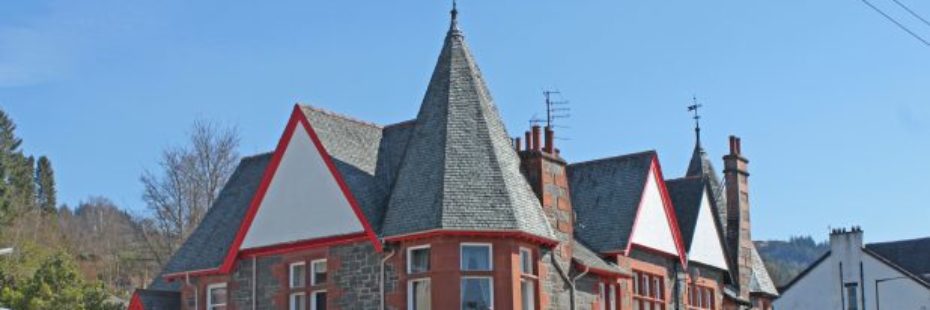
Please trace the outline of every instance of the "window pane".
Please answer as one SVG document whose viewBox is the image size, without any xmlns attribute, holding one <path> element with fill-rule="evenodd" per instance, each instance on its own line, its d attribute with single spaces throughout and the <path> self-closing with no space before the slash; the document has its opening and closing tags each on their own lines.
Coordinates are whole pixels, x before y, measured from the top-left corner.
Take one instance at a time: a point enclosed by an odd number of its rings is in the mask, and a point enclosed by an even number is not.
<svg viewBox="0 0 930 310">
<path fill-rule="evenodd" d="M 493 305 L 491 286 L 491 278 L 462 278 L 461 283 L 462 298 L 461 307 L 464 310 L 490 310 Z"/>
<path fill-rule="evenodd" d="M 606 310 L 607 308 L 606 302 L 607 303 L 605 284 L 603 283 L 599 283 L 598 287 L 599 293 L 599 306 L 601 310 Z"/>
<path fill-rule="evenodd" d="M 219 305 L 225 305 L 226 303 L 227 296 L 225 287 L 214 287 L 216 288 L 211 288 L 209 292 L 210 296 L 210 306 Z"/>
<path fill-rule="evenodd" d="M 847 302 L 848 306 L 847 309 L 850 310 L 858 310 L 858 306 L 857 285 L 853 284 L 846 284 L 847 294 Z"/>
<path fill-rule="evenodd" d="M 295 310 L 305 310 L 306 308 L 306 304 L 307 304 L 305 299 L 306 297 L 304 293 L 296 293 L 291 295 L 290 302 L 290 308 L 288 309 Z"/>
<path fill-rule="evenodd" d="M 521 272 L 524 274 L 534 274 L 533 267 L 533 261 L 532 252 L 527 249 L 520 249 L 521 267 Z"/>
<path fill-rule="evenodd" d="M 290 282 L 291 288 L 297 288 L 304 287 L 305 281 L 305 265 L 301 263 L 299 264 L 292 264 L 290 268 L 290 277 L 291 281 Z"/>
<path fill-rule="evenodd" d="M 491 265 L 490 258 L 491 250 L 489 245 L 462 245 L 461 250 L 461 269 L 467 271 L 486 271 L 491 270 Z"/>
<path fill-rule="evenodd" d="M 522 304 L 523 310 L 531 310 L 535 309 L 535 283 L 530 280 L 521 280 Z"/>
<path fill-rule="evenodd" d="M 615 310 L 616 308 L 616 289 L 615 285 L 610 285 L 609 288 L 609 303 L 608 305 L 610 310 Z"/>
<path fill-rule="evenodd" d="M 326 260 L 318 261 L 312 263 L 312 273 L 313 271 L 312 280 L 312 284 L 315 285 L 326 283 L 327 279 L 327 271 Z"/>
<path fill-rule="evenodd" d="M 419 280 L 411 282 L 411 307 L 412 310 L 431 310 L 431 291 L 430 284 L 429 280 Z"/>
<path fill-rule="evenodd" d="M 410 251 L 409 264 L 410 268 L 409 273 L 420 273 L 429 271 L 430 265 L 430 248 L 422 248 L 420 249 L 415 249 Z"/>
<path fill-rule="evenodd" d="M 312 306 L 311 310 L 326 310 L 327 308 L 327 296 L 326 292 L 314 292 L 313 295 Z"/>
</svg>

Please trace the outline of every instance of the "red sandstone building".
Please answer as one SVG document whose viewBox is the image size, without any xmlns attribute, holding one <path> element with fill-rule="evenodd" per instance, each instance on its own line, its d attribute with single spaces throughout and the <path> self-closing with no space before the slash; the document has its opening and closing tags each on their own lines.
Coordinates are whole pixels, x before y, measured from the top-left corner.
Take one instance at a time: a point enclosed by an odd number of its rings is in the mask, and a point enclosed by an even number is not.
<svg viewBox="0 0 930 310">
<path fill-rule="evenodd" d="M 135 293 L 129 309 L 314 309 L 384 309 L 407 310 L 448 309 L 769 309 L 776 292 L 751 241 L 747 163 L 738 138 L 730 137 L 730 153 L 725 157 L 722 184 L 698 140 L 686 177 L 665 178 L 656 152 L 650 151 L 569 164 L 555 147 L 553 130 L 534 126 L 520 138 L 510 139 L 452 11 L 452 22 L 416 119 L 382 126 L 301 105 L 295 107 L 275 152 L 244 158 L 199 227 L 172 258 L 152 285 Z"/>
</svg>

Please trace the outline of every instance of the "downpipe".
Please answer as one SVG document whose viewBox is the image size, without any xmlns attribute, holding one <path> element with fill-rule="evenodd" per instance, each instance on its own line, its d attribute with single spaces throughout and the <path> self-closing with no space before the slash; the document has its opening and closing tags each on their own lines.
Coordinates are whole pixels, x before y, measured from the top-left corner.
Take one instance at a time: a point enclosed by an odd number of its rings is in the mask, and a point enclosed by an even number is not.
<svg viewBox="0 0 930 310">
<path fill-rule="evenodd" d="M 385 272 L 385 268 L 386 262 L 396 254 L 396 251 L 391 250 L 388 255 L 381 259 L 380 266 L 380 271 L 379 276 L 380 278 L 379 283 L 380 305 L 380 310 L 385 310 L 386 306 L 385 293 L 385 278 L 386 280 Z"/>
</svg>

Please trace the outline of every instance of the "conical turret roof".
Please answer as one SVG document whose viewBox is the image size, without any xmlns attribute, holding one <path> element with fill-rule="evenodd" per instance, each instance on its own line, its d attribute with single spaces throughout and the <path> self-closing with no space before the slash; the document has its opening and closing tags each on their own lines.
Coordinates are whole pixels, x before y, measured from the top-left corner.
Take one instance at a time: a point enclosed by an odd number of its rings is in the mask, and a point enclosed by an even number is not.
<svg viewBox="0 0 930 310">
<path fill-rule="evenodd" d="M 452 21 L 417 117 L 388 205 L 383 226 L 383 236 L 394 236 L 434 230 L 517 231 L 553 240 L 551 229 L 538 200 L 520 170 L 520 163 L 498 112 L 456 20 L 457 11 L 453 9 Z"/>
</svg>

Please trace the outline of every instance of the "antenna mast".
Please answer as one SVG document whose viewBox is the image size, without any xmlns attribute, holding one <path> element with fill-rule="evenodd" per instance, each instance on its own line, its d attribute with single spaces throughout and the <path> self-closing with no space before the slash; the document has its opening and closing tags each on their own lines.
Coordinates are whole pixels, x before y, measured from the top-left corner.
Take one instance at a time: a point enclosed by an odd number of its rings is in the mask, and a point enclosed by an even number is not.
<svg viewBox="0 0 930 310">
<path fill-rule="evenodd" d="M 565 100 L 561 100 L 557 101 L 553 100 L 552 95 L 561 95 L 561 91 L 545 90 L 543 93 L 545 98 L 546 112 L 546 127 L 553 128 L 554 119 L 567 118 L 571 115 L 567 113 L 571 110 L 567 107 L 557 107 L 562 106 L 569 104 L 569 101 Z"/>
</svg>

